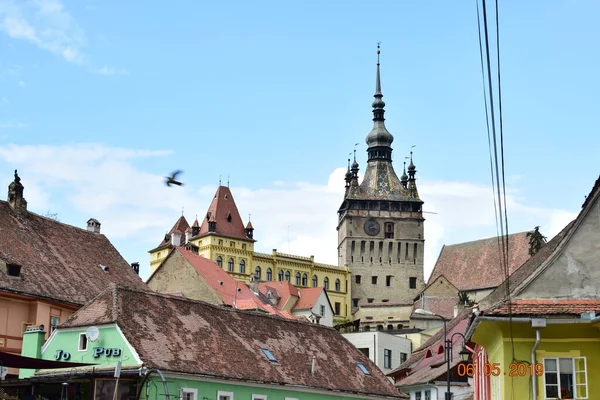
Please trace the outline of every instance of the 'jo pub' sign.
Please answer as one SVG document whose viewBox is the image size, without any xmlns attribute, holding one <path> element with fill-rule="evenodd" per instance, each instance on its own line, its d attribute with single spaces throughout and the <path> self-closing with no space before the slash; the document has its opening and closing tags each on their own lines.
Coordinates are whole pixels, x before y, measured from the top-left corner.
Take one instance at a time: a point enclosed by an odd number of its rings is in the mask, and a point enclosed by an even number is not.
<svg viewBox="0 0 600 400">
<path fill-rule="evenodd" d="M 93 350 L 93 357 L 98 358 L 102 355 L 109 357 L 117 357 L 121 356 L 121 348 L 112 348 L 94 347 Z M 57 350 L 57 351 L 54 357 L 55 360 L 61 360 L 65 361 L 69 360 L 71 356 L 69 352 L 66 352 L 62 350 Z"/>
</svg>

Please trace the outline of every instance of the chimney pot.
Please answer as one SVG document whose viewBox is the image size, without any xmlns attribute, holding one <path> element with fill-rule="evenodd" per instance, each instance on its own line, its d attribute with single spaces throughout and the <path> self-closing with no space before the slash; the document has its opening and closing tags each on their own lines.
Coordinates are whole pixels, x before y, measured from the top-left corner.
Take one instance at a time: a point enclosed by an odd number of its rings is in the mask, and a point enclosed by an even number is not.
<svg viewBox="0 0 600 400">
<path fill-rule="evenodd" d="M 140 265 L 139 262 L 134 262 L 130 264 L 132 265 L 131 266 L 135 272 L 135 273 L 139 275 L 139 269 Z"/>
<path fill-rule="evenodd" d="M 90 218 L 87 222 L 87 229 L 88 231 L 96 233 L 100 233 L 101 225 L 101 223 L 97 220 L 93 218 Z"/>
</svg>

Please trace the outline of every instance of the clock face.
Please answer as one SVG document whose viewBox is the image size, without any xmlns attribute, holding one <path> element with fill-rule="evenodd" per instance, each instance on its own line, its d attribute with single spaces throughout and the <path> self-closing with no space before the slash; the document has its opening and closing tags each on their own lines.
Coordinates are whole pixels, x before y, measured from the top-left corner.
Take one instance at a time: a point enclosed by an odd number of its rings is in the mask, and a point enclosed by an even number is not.
<svg viewBox="0 0 600 400">
<path fill-rule="evenodd" d="M 365 222 L 364 227 L 365 233 L 371 236 L 373 236 L 377 235 L 380 231 L 380 227 L 379 223 L 375 220 L 374 219 L 370 219 Z"/>
</svg>

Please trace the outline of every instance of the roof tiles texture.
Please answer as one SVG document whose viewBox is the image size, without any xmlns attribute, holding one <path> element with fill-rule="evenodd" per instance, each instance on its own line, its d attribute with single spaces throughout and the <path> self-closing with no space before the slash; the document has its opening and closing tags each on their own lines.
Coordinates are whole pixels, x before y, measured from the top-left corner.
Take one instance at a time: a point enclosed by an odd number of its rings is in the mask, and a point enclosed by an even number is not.
<svg viewBox="0 0 600 400">
<path fill-rule="evenodd" d="M 580 315 L 587 312 L 591 312 L 600 313 L 600 300 L 513 300 L 511 304 L 505 303 L 498 307 L 487 312 L 487 315 L 495 315 L 500 316 L 509 315 L 512 310 L 512 315 L 528 315 L 532 316 L 541 315 Z"/>
<path fill-rule="evenodd" d="M 413 308 L 413 312 L 417 309 L 423 309 L 432 313 L 440 315 L 448 320 L 454 319 L 454 308 L 457 303 L 457 297 L 440 297 L 424 296 L 423 298 L 418 300 L 414 302 Z M 424 316 L 416 314 L 410 317 L 415 317 L 420 318 Z"/>
<path fill-rule="evenodd" d="M 248 239 L 245 230 L 243 223 L 229 187 L 223 186 L 219 186 L 210 205 L 206 216 L 202 221 L 200 228 L 200 235 L 209 233 L 209 220 L 216 222 L 215 233 L 220 235 L 237 238 Z"/>
<path fill-rule="evenodd" d="M 377 367 L 363 354 L 333 329 L 320 325 L 289 320 L 274 316 L 223 308 L 199 301 L 194 301 L 147 291 L 140 291 L 114 286 L 72 316 L 61 326 L 65 328 L 117 323 L 146 366 L 167 371 L 206 375 L 243 381 L 250 381 L 392 397 L 401 397 L 398 391 Z M 271 363 L 262 352 L 262 347 L 267 349 L 277 358 L 277 363 Z M 357 362 L 363 363 L 370 372 L 371 376 L 364 375 L 357 366 Z M 316 359 L 315 375 L 311 375 L 311 362 L 313 355 Z"/>
<path fill-rule="evenodd" d="M 0 201 L 0 258 L 6 262 L 21 265 L 20 278 L 12 278 L 0 272 L 0 289 L 30 295 L 43 297 L 74 304 L 83 305 L 104 290 L 109 283 L 116 282 L 136 288 L 145 289 L 146 285 L 105 236 L 53 220 L 28 211 L 20 214 L 15 213 L 7 202 Z M 110 267 L 105 272 L 99 265 Z"/>
<path fill-rule="evenodd" d="M 502 283 L 504 275 L 502 267 L 499 241 L 497 237 L 451 245 L 444 246 L 436 263 L 429 280 L 431 283 L 440 275 L 444 275 L 454 286 L 463 291 L 496 287 Z M 529 259 L 529 240 L 526 232 L 508 235 L 509 250 L 508 254 L 509 260 L 509 275 Z"/>
</svg>

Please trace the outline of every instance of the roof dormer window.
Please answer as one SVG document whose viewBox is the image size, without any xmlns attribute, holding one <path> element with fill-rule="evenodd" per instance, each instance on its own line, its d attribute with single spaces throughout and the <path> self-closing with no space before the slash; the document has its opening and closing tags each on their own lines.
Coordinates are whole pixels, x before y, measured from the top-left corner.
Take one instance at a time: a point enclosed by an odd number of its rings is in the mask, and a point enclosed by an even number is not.
<svg viewBox="0 0 600 400">
<path fill-rule="evenodd" d="M 266 348 L 263 348 L 261 349 L 264 354 L 270 362 L 276 363 L 277 361 L 277 360 L 273 354 Z"/>
<path fill-rule="evenodd" d="M 17 264 L 7 264 L 7 275 L 13 277 L 20 277 L 21 266 Z"/>
</svg>

